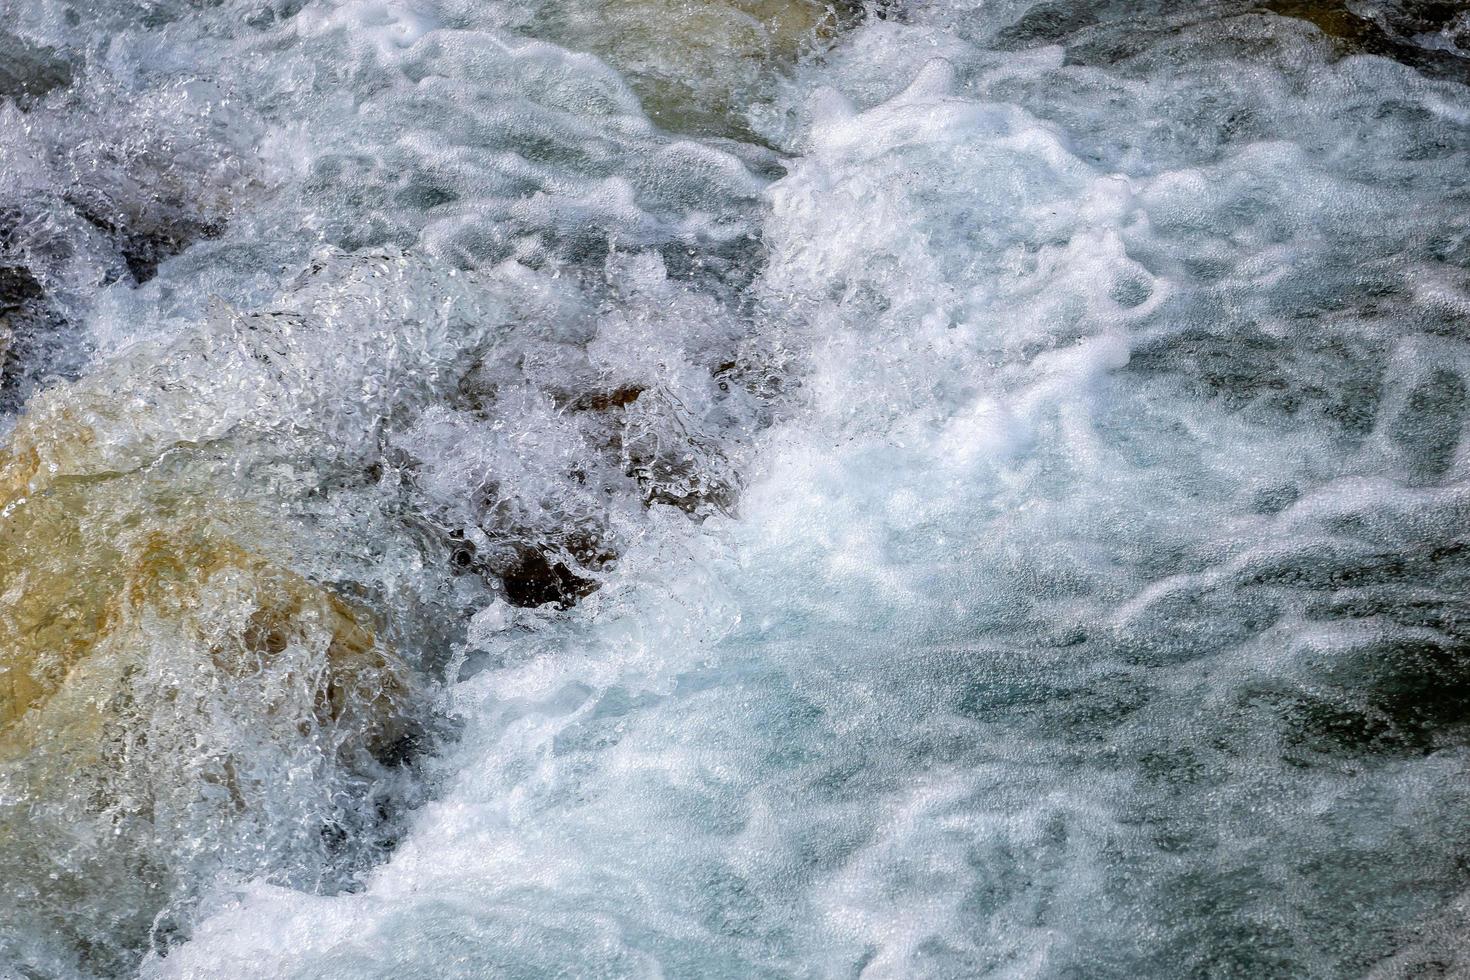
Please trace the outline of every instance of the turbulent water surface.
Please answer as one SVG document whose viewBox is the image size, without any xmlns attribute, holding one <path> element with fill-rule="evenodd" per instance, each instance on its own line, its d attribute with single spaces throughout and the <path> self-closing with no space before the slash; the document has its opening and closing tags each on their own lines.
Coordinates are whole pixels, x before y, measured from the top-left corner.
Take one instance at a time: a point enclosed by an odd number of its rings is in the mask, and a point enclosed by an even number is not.
<svg viewBox="0 0 1470 980">
<path fill-rule="evenodd" d="M 0 0 L 0 976 L 21 978 L 824 977 L 1199 978 L 1470 977 L 1470 234 L 1470 8 L 1427 0 Z"/>
</svg>

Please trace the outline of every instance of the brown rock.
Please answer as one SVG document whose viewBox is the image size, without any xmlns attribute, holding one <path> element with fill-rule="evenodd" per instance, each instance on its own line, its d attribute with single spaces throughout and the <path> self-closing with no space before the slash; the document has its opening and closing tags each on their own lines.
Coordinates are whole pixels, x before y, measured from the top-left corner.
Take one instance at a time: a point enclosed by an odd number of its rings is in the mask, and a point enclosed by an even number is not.
<svg viewBox="0 0 1470 980">
<path fill-rule="evenodd" d="M 54 935 L 60 950 L 81 951 L 92 973 L 126 974 L 154 930 L 159 909 L 185 907 L 192 892 L 222 867 L 256 874 L 292 861 L 324 879 L 350 833 L 357 848 L 373 848 L 372 804 L 351 831 L 341 827 L 344 787 L 371 786 L 409 729 L 410 672 L 385 646 L 371 614 L 294 568 L 291 532 L 221 489 L 208 467 L 169 464 L 128 440 L 148 426 L 97 394 L 71 387 L 42 398 L 0 451 L 0 874 L 10 893 L 0 897 L 0 917 L 26 916 L 28 935 Z"/>
<path fill-rule="evenodd" d="M 44 704 L 85 665 L 111 635 L 134 629 L 144 617 L 158 617 L 193 627 L 214 668 L 244 680 L 293 647 L 321 645 L 316 709 L 321 723 L 336 723 L 356 711 L 368 742 L 388 737 L 404 684 L 399 666 L 377 644 L 368 614 L 240 542 L 254 536 L 243 508 L 155 486 L 143 475 L 52 480 L 35 449 L 0 460 L 0 660 L 0 746 L 7 744 L 19 719 Z M 225 629 L 211 622 L 207 604 L 225 582 L 241 608 Z M 210 515 L 211 510 L 232 514 L 228 521 Z M 87 439 L 74 432 L 79 446 Z"/>
<path fill-rule="evenodd" d="M 554 5 L 537 30 L 568 46 L 594 52 L 626 74 L 652 119 L 666 130 L 749 139 L 750 133 L 741 116 L 741 108 L 762 96 L 774 73 L 790 69 L 805 46 L 830 38 L 851 15 L 855 4 L 832 5 L 821 0 L 595 0 L 591 3 L 570 0 Z"/>
</svg>

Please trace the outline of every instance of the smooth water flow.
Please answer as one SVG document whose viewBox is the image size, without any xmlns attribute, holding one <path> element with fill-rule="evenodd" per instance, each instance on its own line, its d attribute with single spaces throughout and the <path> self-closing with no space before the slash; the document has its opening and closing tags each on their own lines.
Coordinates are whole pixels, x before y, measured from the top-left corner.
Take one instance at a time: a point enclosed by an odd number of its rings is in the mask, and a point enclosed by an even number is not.
<svg viewBox="0 0 1470 980">
<path fill-rule="evenodd" d="M 1393 978 L 1470 976 L 1470 64 L 1470 10 L 1421 0 L 870 0 L 0 0 L 0 976 L 32 978 Z"/>
</svg>

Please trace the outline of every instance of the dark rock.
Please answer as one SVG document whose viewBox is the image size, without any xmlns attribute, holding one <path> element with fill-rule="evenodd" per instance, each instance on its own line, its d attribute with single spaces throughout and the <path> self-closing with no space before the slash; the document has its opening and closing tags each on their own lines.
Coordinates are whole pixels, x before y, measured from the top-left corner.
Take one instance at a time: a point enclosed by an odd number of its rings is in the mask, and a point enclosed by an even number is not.
<svg viewBox="0 0 1470 980">
<path fill-rule="evenodd" d="M 26 310 L 35 302 L 44 298 L 44 292 L 38 280 L 24 266 L 0 266 L 0 320 L 18 315 Z"/>
<path fill-rule="evenodd" d="M 1363 437 L 1373 430 L 1384 395 L 1380 349 L 1370 345 L 1353 345 L 1330 335 L 1305 345 L 1300 336 L 1276 337 L 1252 325 L 1224 330 L 1190 329 L 1147 343 L 1134 352 L 1127 373 L 1155 377 L 1172 376 L 1190 398 L 1209 400 L 1230 412 L 1241 412 L 1264 424 L 1281 427 L 1305 422 L 1329 424 L 1348 437 Z"/>
<path fill-rule="evenodd" d="M 122 263 L 136 284 L 141 285 L 156 277 L 158 266 L 165 260 L 179 254 L 195 242 L 219 237 L 224 231 L 224 221 L 190 215 L 181 207 L 160 202 L 157 214 L 109 217 L 104 206 L 73 197 L 69 202 L 83 219 L 112 238 Z"/>
<path fill-rule="evenodd" d="M 1464 3 L 1444 0 L 1404 0 L 1384 7 L 1379 17 L 1362 16 L 1343 0 L 1269 0 L 1263 8 L 1273 13 L 1310 22 L 1331 39 L 1343 54 L 1370 54 L 1389 58 L 1414 68 L 1429 76 L 1463 81 L 1470 80 L 1470 24 Z M 1459 27 L 1452 40 L 1461 53 L 1429 48 L 1415 42 L 1415 37 L 1451 31 Z"/>
<path fill-rule="evenodd" d="M 86 356 L 82 343 L 68 334 L 65 323 L 49 304 L 42 284 L 27 267 L 16 264 L 0 266 L 0 416 L 17 412 L 48 377 L 75 378 Z"/>
<path fill-rule="evenodd" d="M 1064 40 L 1079 30 L 1097 23 L 1097 14 L 1086 5 L 1067 2 L 1052 2 L 1039 5 L 1028 10 L 1021 18 L 998 34 L 996 40 L 997 47 L 1007 50 L 1056 43 Z"/>
<path fill-rule="evenodd" d="M 565 407 L 571 411 L 584 411 L 607 412 L 615 408 L 625 408 L 635 402 L 645 389 L 638 385 L 626 385 L 611 390 L 584 392 L 565 402 Z"/>
<path fill-rule="evenodd" d="M 507 600 L 513 605 L 521 607 L 539 607 L 549 603 L 563 609 L 568 608 L 597 588 L 597 582 L 578 575 L 564 562 L 535 547 L 523 546 L 515 549 L 513 561 L 502 571 L 500 576 Z"/>
<path fill-rule="evenodd" d="M 529 538 L 508 541 L 504 536 L 483 553 L 460 529 L 450 532 L 450 565 L 454 574 L 475 574 L 497 585 L 511 605 L 523 608 L 535 608 L 550 604 L 559 609 L 568 609 L 597 589 L 599 583 L 585 572 L 605 568 L 617 555 L 593 531 L 573 530 L 557 541 L 540 541 Z"/>
<path fill-rule="evenodd" d="M 35 45 L 11 34 L 0 32 L 0 100 L 12 100 L 25 107 L 34 100 L 53 90 L 68 87 L 72 82 L 71 66 L 52 49 Z"/>
<path fill-rule="evenodd" d="M 1411 478 L 1416 484 L 1435 483 L 1444 476 L 1453 464 L 1460 441 L 1460 434 L 1470 404 L 1465 383 L 1457 373 L 1441 367 L 1413 388 L 1404 407 L 1389 428 L 1389 436 L 1404 451 Z"/>
</svg>

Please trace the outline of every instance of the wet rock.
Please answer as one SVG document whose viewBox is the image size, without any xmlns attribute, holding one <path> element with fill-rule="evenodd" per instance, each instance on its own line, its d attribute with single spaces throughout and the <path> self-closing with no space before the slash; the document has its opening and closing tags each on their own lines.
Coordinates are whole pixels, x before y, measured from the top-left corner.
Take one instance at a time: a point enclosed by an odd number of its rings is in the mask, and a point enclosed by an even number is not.
<svg viewBox="0 0 1470 980">
<path fill-rule="evenodd" d="M 636 501 L 646 507 L 673 506 L 698 519 L 733 511 L 740 487 L 737 471 L 715 438 L 675 395 L 658 385 L 590 372 L 575 356 L 560 375 L 528 384 L 524 364 L 514 358 L 501 364 L 493 356 L 475 365 L 459 380 L 454 404 L 477 424 L 494 424 L 500 413 L 513 413 L 528 400 L 549 402 L 556 414 L 573 421 L 584 451 L 571 454 L 572 465 L 530 494 L 523 488 L 503 485 L 499 478 L 475 485 L 465 501 L 474 521 L 462 524 L 463 514 L 442 517 L 448 562 L 454 575 L 478 575 L 495 594 L 517 607 L 568 609 L 592 594 L 622 549 L 615 500 Z M 748 385 L 733 361 L 721 361 L 711 368 L 711 384 L 717 393 Z M 394 463 L 411 474 L 420 464 L 404 455 Z"/>
<path fill-rule="evenodd" d="M 1470 400 L 1464 380 L 1455 372 L 1442 368 L 1432 372 L 1411 390 L 1401 411 L 1389 427 L 1389 436 L 1404 452 L 1411 479 L 1417 483 L 1432 483 L 1442 478 L 1453 466 Z"/>
<path fill-rule="evenodd" d="M 537 608 L 549 605 L 560 610 L 568 609 L 596 590 L 600 583 L 591 573 L 606 567 L 617 557 L 594 530 L 573 530 L 555 541 L 537 540 L 529 534 L 523 539 L 501 539 L 482 549 L 469 540 L 463 531 L 451 532 L 450 562 L 455 574 L 474 573 L 490 581 L 511 605 L 523 608 Z"/>
<path fill-rule="evenodd" d="M 66 331 L 66 325 L 50 305 L 40 282 L 30 270 L 20 265 L 0 265 L 0 416 L 19 411 L 30 396 L 52 376 L 75 377 L 85 357 L 84 344 Z"/>
<path fill-rule="evenodd" d="M 1264 8 L 1273 13 L 1310 22 L 1331 39 L 1343 54 L 1371 54 L 1389 58 L 1410 66 L 1430 76 L 1464 81 L 1470 78 L 1470 17 L 1463 3 L 1446 0 L 1401 0 L 1376 6 L 1370 13 L 1359 5 L 1336 0 L 1270 0 Z M 1442 42 L 1431 47 L 1422 41 L 1435 36 Z"/>
<path fill-rule="evenodd" d="M 8 319 L 24 313 L 28 306 L 44 297 L 44 292 L 35 277 L 26 268 L 19 266 L 2 266 L 0 270 L 0 318 Z"/>
<path fill-rule="evenodd" d="M 18 266 L 0 266 L 0 384 L 3 384 L 5 363 L 16 334 L 18 321 L 29 316 L 35 304 L 41 300 L 44 294 L 39 283 L 26 268 Z"/>
<path fill-rule="evenodd" d="M 367 748 L 393 738 L 404 690 L 404 670 L 376 641 L 370 615 L 250 547 L 251 521 L 238 506 L 155 485 L 146 474 L 50 481 L 39 453 L 0 452 L 0 505 L 7 516 L 0 530 L 0 747 L 17 734 L 17 725 L 30 711 L 43 709 L 67 684 L 85 681 L 97 651 L 148 618 L 197 627 L 200 651 L 207 652 L 208 668 L 240 679 L 259 678 L 316 643 L 312 711 L 317 724 L 338 724 L 355 715 L 355 741 Z M 239 602 L 223 612 L 227 620 L 204 630 L 204 618 L 215 615 L 203 596 L 220 589 Z M 71 452 L 84 453 L 92 435 L 79 425 L 65 433 Z M 211 516 L 217 510 L 233 514 L 227 521 Z"/>
<path fill-rule="evenodd" d="M 646 389 L 639 385 L 627 385 L 608 390 L 596 390 L 583 392 L 565 399 L 565 407 L 572 411 L 608 412 L 613 409 L 625 408 L 634 403 Z"/>
<path fill-rule="evenodd" d="M 712 441 L 702 439 L 680 428 L 651 424 L 673 415 L 659 404 L 665 399 L 657 392 L 649 393 L 642 385 L 626 385 L 607 389 L 594 389 L 560 399 L 568 411 L 599 413 L 607 416 L 604 449 L 615 454 L 622 474 L 634 480 L 646 505 L 657 503 L 674 506 L 698 517 L 714 512 L 730 513 L 738 495 L 738 480 L 728 460 Z M 639 404 L 647 415 L 630 415 L 626 410 Z M 671 441 L 670 430 L 677 435 Z"/>
<path fill-rule="evenodd" d="M 71 66 L 52 49 L 36 45 L 10 33 L 0 31 L 0 101 L 12 100 L 24 107 L 52 90 L 68 87 L 72 81 Z"/>
<path fill-rule="evenodd" d="M 1370 54 L 1394 59 L 1433 77 L 1464 81 L 1470 77 L 1470 20 L 1464 4 L 1445 0 L 1385 0 L 1375 3 L 1357 3 L 1346 0 L 1267 0 L 1263 3 L 1235 0 L 1166 6 L 1162 16 L 1140 16 L 1139 5 L 1128 0 L 1105 0 L 1092 4 L 1045 2 L 1031 7 L 997 33 L 994 44 L 1005 51 L 1054 44 L 1064 45 L 1068 63 L 1088 65 L 1119 65 L 1157 46 L 1179 42 L 1192 31 L 1205 30 L 1217 45 L 1222 32 L 1264 15 L 1289 18 L 1313 24 L 1341 55 Z M 1260 51 L 1259 37 L 1239 49 L 1245 58 Z"/>
<path fill-rule="evenodd" d="M 509 603 L 521 607 L 537 607 L 552 603 L 559 608 L 567 608 L 596 589 L 596 581 L 576 575 L 565 561 L 561 561 L 534 547 L 520 546 L 511 550 L 511 560 L 498 571 Z"/>
<path fill-rule="evenodd" d="M 738 478 L 728 461 L 716 446 L 693 439 L 671 447 L 663 447 L 656 439 L 635 439 L 625 447 L 626 471 L 638 484 L 644 504 L 662 504 L 676 507 L 694 516 L 733 512 L 739 492 Z"/>
<path fill-rule="evenodd" d="M 159 926 L 221 868 L 247 873 L 288 853 L 320 889 L 392 842 L 383 829 L 395 807 L 376 787 L 404 760 L 404 739 L 413 737 L 411 674 L 382 641 L 379 626 L 365 609 L 290 567 L 290 547 L 266 517 L 184 475 L 118 471 L 101 460 L 97 432 L 67 411 L 23 418 L 10 446 L 0 451 L 0 708 L 0 874 L 17 905 L 0 904 L 4 916 L 25 916 L 37 935 L 54 935 L 83 957 L 82 969 L 104 975 L 126 974 L 146 944 L 172 934 Z"/>
<path fill-rule="evenodd" d="M 111 238 L 123 265 L 135 284 L 142 285 L 156 276 L 158 267 L 164 260 L 180 254 L 193 243 L 218 237 L 224 230 L 224 219 L 192 213 L 186 204 L 161 198 L 124 211 L 114 211 L 111 202 L 86 200 L 78 197 L 71 201 L 82 218 Z"/>
<path fill-rule="evenodd" d="M 1038 5 L 1028 10 L 1016 21 L 997 34 L 996 45 L 1002 49 L 1012 49 L 1060 42 L 1076 32 L 1097 22 L 1097 13 L 1087 6 L 1068 2 L 1052 2 Z"/>
<path fill-rule="evenodd" d="M 1305 350 L 1295 338 L 1275 336 L 1256 328 L 1237 328 L 1227 332 L 1190 329 L 1143 344 L 1134 353 L 1126 370 L 1131 374 L 1155 377 L 1172 376 L 1193 399 L 1210 399 L 1222 407 L 1277 426 L 1326 421 L 1348 436 L 1362 437 L 1373 429 L 1384 394 L 1383 371 L 1376 363 L 1382 352 L 1372 346 L 1355 344 L 1333 337 Z"/>
<path fill-rule="evenodd" d="M 623 72 L 630 80 L 655 124 L 673 131 L 748 139 L 752 136 L 739 111 L 764 91 L 774 73 L 789 69 L 805 47 L 830 39 L 841 27 L 860 16 L 861 4 L 831 4 L 818 0 L 599 0 L 593 3 L 552 3 L 534 30 L 571 47 L 595 52 Z"/>
<path fill-rule="evenodd" d="M 390 660 L 379 652 L 364 615 L 331 593 L 209 531 L 166 526 L 120 546 L 90 541 L 90 555 L 67 554 L 67 544 L 80 538 L 67 527 L 66 513 L 55 508 L 80 505 L 76 494 L 62 492 L 11 513 L 11 523 L 27 510 L 51 511 L 30 527 L 8 527 L 0 551 L 7 565 L 0 579 L 7 588 L 25 584 L 0 604 L 0 653 L 4 666 L 0 695 L 0 739 L 30 711 L 43 709 L 63 685 L 87 675 L 85 663 L 114 631 L 125 629 L 143 615 L 185 618 L 197 613 L 201 594 L 225 579 L 245 586 L 246 616 L 229 637 L 208 639 L 211 666 L 237 678 L 246 677 L 317 633 L 325 638 L 323 673 L 314 697 L 317 722 L 335 724 L 354 711 L 369 710 L 387 727 L 401 682 Z M 67 568 L 85 570 L 86 579 L 72 577 Z M 350 696 L 353 689 L 368 694 L 366 700 Z M 34 553 L 46 548 L 44 560 Z"/>
</svg>

